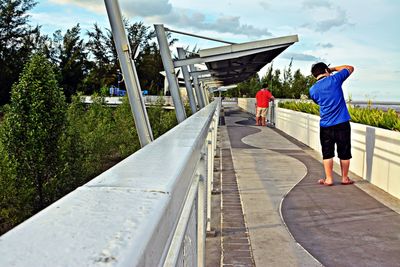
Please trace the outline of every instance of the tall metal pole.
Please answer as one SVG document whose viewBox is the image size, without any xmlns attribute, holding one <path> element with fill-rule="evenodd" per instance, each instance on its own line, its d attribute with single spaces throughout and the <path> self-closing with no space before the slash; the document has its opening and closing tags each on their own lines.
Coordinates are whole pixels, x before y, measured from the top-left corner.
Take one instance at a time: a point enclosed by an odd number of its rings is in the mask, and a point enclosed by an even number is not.
<svg viewBox="0 0 400 267">
<path fill-rule="evenodd" d="M 200 109 L 205 107 L 205 105 L 201 90 L 199 84 L 198 78 L 196 74 L 191 74 L 193 78 L 193 82 L 195 87 L 196 95 L 197 100 L 200 107 Z M 192 63 L 191 65 L 189 65 L 190 72 L 192 72 L 197 71 Z"/>
<path fill-rule="evenodd" d="M 186 88 L 189 99 L 190 109 L 191 107 L 192 114 L 196 113 L 197 111 L 196 103 L 193 91 L 192 82 L 191 82 L 189 73 L 188 68 L 187 66 L 183 66 L 181 67 L 185 83 Z M 186 58 L 186 54 L 184 49 L 179 47 L 177 48 L 178 56 L 181 60 L 182 59 Z"/>
<path fill-rule="evenodd" d="M 122 20 L 120 8 L 117 0 L 104 0 L 106 7 L 112 31 L 116 48 L 124 79 L 130 104 L 134 119 L 141 147 L 146 145 L 153 141 L 153 136 L 147 113 L 141 93 L 140 84 L 137 75 L 135 66 L 131 59 L 131 51 Z"/>
<path fill-rule="evenodd" d="M 178 123 L 180 123 L 186 119 L 186 114 L 181 98 L 178 85 L 177 78 L 175 74 L 175 70 L 172 59 L 164 27 L 162 24 L 155 24 L 154 26 L 155 28 L 160 50 L 161 57 L 163 62 L 164 70 L 165 70 L 167 79 L 168 79 L 169 87 L 175 108 L 176 115 Z"/>
</svg>

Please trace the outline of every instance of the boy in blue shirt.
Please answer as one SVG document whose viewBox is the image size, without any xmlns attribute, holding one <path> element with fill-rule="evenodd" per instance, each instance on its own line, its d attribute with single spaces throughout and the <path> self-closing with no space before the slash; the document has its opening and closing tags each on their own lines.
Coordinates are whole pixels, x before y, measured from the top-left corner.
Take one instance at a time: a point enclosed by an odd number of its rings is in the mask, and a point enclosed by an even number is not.
<svg viewBox="0 0 400 267">
<path fill-rule="evenodd" d="M 348 178 L 348 174 L 351 156 L 351 140 L 350 117 L 343 94 L 342 87 L 343 82 L 353 73 L 355 67 L 345 65 L 329 68 L 324 62 L 320 62 L 313 65 L 311 69 L 312 75 L 318 80 L 310 89 L 310 95 L 314 102 L 320 106 L 320 140 L 322 148 L 323 163 L 325 174 L 325 179 L 321 179 L 317 182 L 324 185 L 330 186 L 334 184 L 333 177 L 333 162 L 335 143 L 337 148 L 337 153 L 340 160 L 342 180 L 342 184 L 346 185 L 355 183 Z"/>
</svg>

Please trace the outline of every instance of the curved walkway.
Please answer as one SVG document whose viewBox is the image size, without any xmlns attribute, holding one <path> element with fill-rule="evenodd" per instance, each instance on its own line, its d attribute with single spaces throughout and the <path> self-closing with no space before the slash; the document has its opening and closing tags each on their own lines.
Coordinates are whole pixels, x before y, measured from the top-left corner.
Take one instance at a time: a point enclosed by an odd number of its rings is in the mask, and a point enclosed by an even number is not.
<svg viewBox="0 0 400 267">
<path fill-rule="evenodd" d="M 316 184 L 316 180 L 324 174 L 321 163 L 307 152 L 309 148 L 288 138 L 278 130 L 252 126 L 255 122 L 251 115 L 240 111 L 237 107 L 225 108 L 225 119 L 226 127 L 221 127 L 221 134 L 229 137 L 233 160 L 254 260 L 256 266 L 339 266 L 400 266 L 400 215 L 385 206 L 354 185 L 347 186 L 337 185 L 328 187 Z"/>
</svg>

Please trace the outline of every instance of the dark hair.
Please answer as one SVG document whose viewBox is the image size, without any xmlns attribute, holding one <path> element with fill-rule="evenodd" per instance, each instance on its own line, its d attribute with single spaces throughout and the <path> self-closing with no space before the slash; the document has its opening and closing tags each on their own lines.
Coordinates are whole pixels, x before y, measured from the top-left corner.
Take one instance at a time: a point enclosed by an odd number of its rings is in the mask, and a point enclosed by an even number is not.
<svg viewBox="0 0 400 267">
<path fill-rule="evenodd" d="M 268 88 L 268 84 L 267 83 L 263 83 L 262 86 L 262 88 Z"/>
<path fill-rule="evenodd" d="M 312 75 L 316 78 L 321 74 L 324 74 L 326 69 L 327 70 L 329 71 L 329 68 L 325 63 L 321 62 L 319 62 L 317 63 L 312 65 L 311 70 Z"/>
</svg>

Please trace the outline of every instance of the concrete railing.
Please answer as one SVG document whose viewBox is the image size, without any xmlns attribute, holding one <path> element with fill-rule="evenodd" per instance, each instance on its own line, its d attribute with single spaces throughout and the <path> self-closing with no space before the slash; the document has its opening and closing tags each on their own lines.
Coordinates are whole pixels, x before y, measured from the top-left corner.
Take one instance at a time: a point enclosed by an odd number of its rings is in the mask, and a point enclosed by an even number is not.
<svg viewBox="0 0 400 267">
<path fill-rule="evenodd" d="M 352 151 L 353 157 L 351 161 L 350 170 L 360 176 L 392 195 L 400 199 L 400 133 L 357 123 L 351 123 Z M 319 136 L 319 116 L 294 111 L 280 108 L 275 108 L 275 122 L 276 127 L 317 151 L 321 151 Z M 238 103 L 240 107 L 249 112 L 252 112 L 251 106 L 254 105 L 254 99 L 240 99 Z"/>
<path fill-rule="evenodd" d="M 146 95 L 148 96 L 143 96 L 143 100 L 146 105 L 152 105 L 156 104 L 159 100 L 161 98 L 163 99 L 165 107 L 166 106 L 173 106 L 172 96 L 164 96 Z M 111 96 L 113 97 L 104 97 L 104 103 L 107 105 L 112 106 L 116 106 L 122 104 L 123 97 L 115 96 Z M 86 104 L 92 104 L 93 100 L 91 96 L 83 96 L 82 98 L 82 102 Z"/>
<path fill-rule="evenodd" d="M 181 123 L 170 131 L 83 186 L 77 189 L 0 237 L 0 266 L 178 266 L 205 266 L 205 234 L 210 222 L 211 208 L 210 204 L 213 172 L 213 160 L 216 149 L 217 130 L 220 102 L 216 100 Z"/>
</svg>

